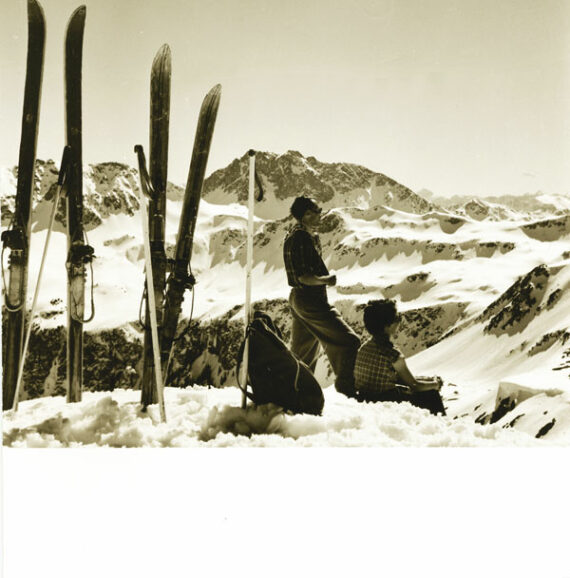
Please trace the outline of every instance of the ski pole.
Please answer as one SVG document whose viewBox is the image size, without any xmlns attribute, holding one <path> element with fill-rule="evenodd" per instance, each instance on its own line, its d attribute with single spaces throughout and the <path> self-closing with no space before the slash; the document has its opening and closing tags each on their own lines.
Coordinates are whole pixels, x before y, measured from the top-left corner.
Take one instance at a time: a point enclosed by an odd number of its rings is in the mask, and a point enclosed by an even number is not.
<svg viewBox="0 0 570 578">
<path fill-rule="evenodd" d="M 143 239 L 145 251 L 145 267 L 147 287 L 147 297 L 149 304 L 149 308 L 151 327 L 151 335 L 153 347 L 154 369 L 161 418 L 163 422 L 167 422 L 163 393 L 163 384 L 160 351 L 160 344 L 158 334 L 158 327 L 156 315 L 156 306 L 154 290 L 154 283 L 151 259 L 151 252 L 147 210 L 146 199 L 144 191 L 148 190 L 149 178 L 146 172 L 146 163 L 142 146 L 138 144 L 135 148 L 139 161 L 139 167 L 141 175 L 141 184 L 139 195 L 143 228 Z"/>
<path fill-rule="evenodd" d="M 32 304 L 29 316 L 29 321 L 20 361 L 14 397 L 13 408 L 15 412 L 18 408 L 18 402 L 26 356 L 32 329 L 34 315 L 38 297 L 49 244 L 54 224 L 61 193 L 65 184 L 66 176 L 70 155 L 70 147 L 65 145 L 62 157 L 59 173 L 56 192 L 53 204 L 45 242 L 37 281 Z"/>
<path fill-rule="evenodd" d="M 247 252 L 246 269 L 246 282 L 244 312 L 245 332 L 245 342 L 241 375 L 241 382 L 244 388 L 242 395 L 242 408 L 245 409 L 247 402 L 247 396 L 246 396 L 249 359 L 249 337 L 248 328 L 251 321 L 251 284 L 253 253 L 254 213 L 255 173 L 255 150 L 249 150 L 249 179 L 248 204 Z"/>
</svg>

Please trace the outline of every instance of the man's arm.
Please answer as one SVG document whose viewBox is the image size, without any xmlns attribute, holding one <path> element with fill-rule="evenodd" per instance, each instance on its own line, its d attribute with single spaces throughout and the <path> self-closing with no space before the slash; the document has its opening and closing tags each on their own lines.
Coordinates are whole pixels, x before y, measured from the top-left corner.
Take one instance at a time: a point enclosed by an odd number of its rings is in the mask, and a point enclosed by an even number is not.
<svg viewBox="0 0 570 578">
<path fill-rule="evenodd" d="M 327 275 L 316 275 L 311 272 L 314 262 L 317 257 L 313 239 L 309 233 L 305 231 L 297 231 L 292 241 L 291 253 L 292 257 L 293 265 L 297 272 L 298 279 L 303 285 L 310 286 L 332 286 L 336 285 L 336 275 L 329 274 Z"/>
<path fill-rule="evenodd" d="M 332 286 L 336 285 L 336 275 L 333 274 L 329 275 L 321 275 L 305 274 L 300 276 L 299 277 L 299 281 L 303 284 L 309 286 L 321 286 L 323 285 Z"/>
</svg>

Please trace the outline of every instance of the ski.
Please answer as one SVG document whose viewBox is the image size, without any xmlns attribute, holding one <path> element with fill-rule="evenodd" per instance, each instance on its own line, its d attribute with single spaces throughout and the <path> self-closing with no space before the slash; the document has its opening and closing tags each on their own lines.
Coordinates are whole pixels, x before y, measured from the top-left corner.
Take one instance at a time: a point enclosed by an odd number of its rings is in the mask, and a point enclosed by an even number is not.
<svg viewBox="0 0 570 578">
<path fill-rule="evenodd" d="M 200 110 L 189 171 L 179 225 L 174 262 L 167 281 L 161 345 L 161 358 L 164 369 L 165 380 L 167 380 L 171 354 L 176 333 L 185 290 L 193 287 L 195 280 L 190 270 L 190 265 L 195 227 L 203 184 L 216 118 L 221 96 L 221 85 L 218 84 L 211 89 L 204 99 Z"/>
<path fill-rule="evenodd" d="M 83 382 L 83 324 L 93 317 L 93 306 L 90 319 L 85 319 L 85 291 L 86 265 L 92 263 L 93 249 L 86 244 L 83 223 L 82 137 L 82 64 L 83 42 L 86 13 L 86 6 L 81 6 L 73 12 L 68 24 L 65 43 L 65 87 L 66 131 L 67 144 L 70 148 L 70 156 L 67 179 L 67 223 L 68 251 L 66 263 L 68 279 L 68 308 L 67 369 L 67 402 L 81 402 Z"/>
<path fill-rule="evenodd" d="M 5 289 L 6 331 L 4 338 L 6 346 L 3 362 L 3 408 L 7 409 L 13 406 L 23 347 L 31 226 L 32 203 L 38 130 L 45 43 L 45 19 L 42 7 L 36 0 L 28 0 L 28 40 L 21 137 L 19 155 L 17 185 L 14 216 L 10 228 L 2 234 L 3 249 L 10 248 L 8 285 Z"/>
<path fill-rule="evenodd" d="M 171 68 L 171 52 L 169 46 L 165 43 L 157 53 L 152 64 L 150 90 L 150 141 L 149 164 L 149 209 L 148 222 L 154 289 L 155 314 L 158 326 L 159 338 L 163 315 L 164 295 L 166 283 L 167 263 L 165 248 L 165 225 L 170 102 Z M 156 380 L 151 327 L 146 322 L 144 332 L 143 359 L 143 370 L 141 390 L 141 403 L 144 408 L 159 401 L 155 385 Z M 147 297 L 145 309 L 145 320 L 149 319 L 149 301 Z M 139 156 L 139 166 L 142 161 L 146 172 L 144 157 Z M 141 189 L 143 186 L 143 177 L 141 173 Z M 149 288 L 145 284 L 145 292 Z"/>
</svg>

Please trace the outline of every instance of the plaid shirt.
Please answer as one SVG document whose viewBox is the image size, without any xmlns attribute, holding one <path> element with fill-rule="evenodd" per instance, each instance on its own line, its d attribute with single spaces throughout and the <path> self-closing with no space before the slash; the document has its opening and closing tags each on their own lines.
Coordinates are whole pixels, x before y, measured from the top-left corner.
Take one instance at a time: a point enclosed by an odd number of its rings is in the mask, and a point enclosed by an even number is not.
<svg viewBox="0 0 570 578">
<path fill-rule="evenodd" d="M 396 385 L 398 379 L 398 375 L 394 368 L 393 363 L 401 356 L 401 352 L 396 348 L 387 337 L 375 338 L 373 337 L 364 343 L 360 348 L 357 354 L 354 371 L 355 379 L 355 387 L 357 391 L 376 392 L 382 392 L 393 389 Z"/>
<path fill-rule="evenodd" d="M 296 224 L 289 232 L 285 238 L 283 252 L 284 262 L 289 286 L 296 288 L 307 287 L 299 281 L 299 277 L 306 274 L 319 275 L 328 275 L 329 272 L 322 258 L 322 250 L 320 240 L 317 234 L 312 234 L 299 224 Z"/>
</svg>

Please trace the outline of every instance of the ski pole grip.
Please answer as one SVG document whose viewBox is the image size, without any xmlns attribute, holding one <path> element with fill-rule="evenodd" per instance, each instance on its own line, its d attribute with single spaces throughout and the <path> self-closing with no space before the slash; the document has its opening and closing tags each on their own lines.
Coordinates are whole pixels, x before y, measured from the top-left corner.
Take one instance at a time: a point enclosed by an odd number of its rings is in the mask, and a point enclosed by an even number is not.
<svg viewBox="0 0 570 578">
<path fill-rule="evenodd" d="M 60 166 L 57 184 L 61 187 L 64 183 L 67 175 L 68 168 L 70 164 L 71 154 L 71 145 L 66 145 L 63 150 Z"/>
<path fill-rule="evenodd" d="M 251 149 L 248 152 L 248 154 L 251 158 L 251 156 L 255 156 L 256 152 L 255 150 Z"/>
<path fill-rule="evenodd" d="M 139 144 L 140 145 L 135 145 L 134 150 L 135 153 L 137 154 L 139 166 L 140 171 L 143 173 L 146 173 L 146 159 L 143 146 Z M 143 174 L 143 177 L 147 175 Z"/>
<path fill-rule="evenodd" d="M 153 187 L 151 183 L 146 164 L 146 159 L 143 147 L 142 145 L 135 145 L 134 150 L 138 157 L 139 171 L 140 178 L 141 182 L 141 187 L 144 195 L 151 199 L 154 193 Z"/>
</svg>

